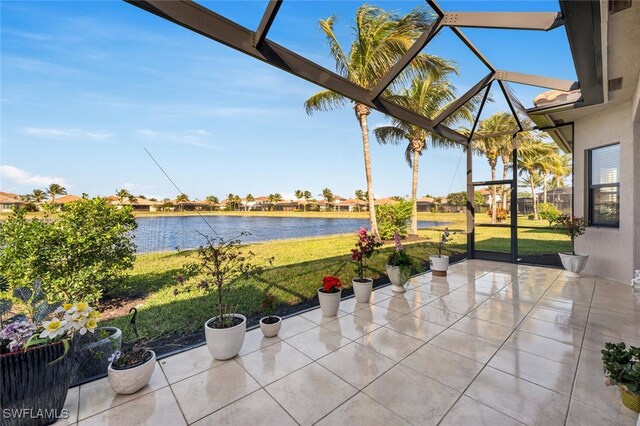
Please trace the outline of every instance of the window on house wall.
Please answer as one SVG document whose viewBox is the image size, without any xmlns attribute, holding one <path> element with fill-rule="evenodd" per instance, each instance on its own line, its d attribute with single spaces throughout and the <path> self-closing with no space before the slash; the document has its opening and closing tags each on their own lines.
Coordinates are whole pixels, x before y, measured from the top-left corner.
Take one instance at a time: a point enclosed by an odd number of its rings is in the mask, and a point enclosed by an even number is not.
<svg viewBox="0 0 640 426">
<path fill-rule="evenodd" d="M 588 151 L 589 177 L 589 192 L 588 196 L 589 202 L 589 214 L 588 221 L 590 226 L 619 227 L 620 185 L 620 144 L 615 144 L 593 149 Z"/>
</svg>

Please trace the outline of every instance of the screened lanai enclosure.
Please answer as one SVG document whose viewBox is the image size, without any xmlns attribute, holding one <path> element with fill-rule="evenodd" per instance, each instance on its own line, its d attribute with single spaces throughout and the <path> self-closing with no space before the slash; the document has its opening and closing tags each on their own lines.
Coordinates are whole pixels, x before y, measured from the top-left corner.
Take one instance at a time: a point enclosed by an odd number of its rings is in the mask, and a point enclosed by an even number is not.
<svg viewBox="0 0 640 426">
<path fill-rule="evenodd" d="M 494 31 L 497 39 L 519 32 L 546 34 L 553 31 L 562 33 L 572 50 L 583 45 L 584 34 L 598 34 L 597 24 L 591 19 L 594 5 L 590 2 L 559 1 L 560 10 L 540 12 L 448 11 L 433 1 L 390 1 L 379 4 L 386 9 L 407 12 L 419 6 L 432 16 L 430 25 L 419 35 L 387 74 L 365 86 L 354 83 L 343 66 L 338 73 L 329 70 L 336 65 L 331 61 L 311 60 L 301 55 L 300 46 L 284 46 L 277 42 L 286 31 L 316 30 L 318 20 L 332 15 L 333 2 L 303 2 L 278 0 L 246 2 L 245 13 L 226 7 L 225 2 L 203 1 L 126 1 L 155 15 L 347 98 L 353 102 L 424 129 L 435 137 L 452 141 L 466 153 L 467 223 L 467 257 L 472 258 L 560 266 L 557 252 L 571 248 L 569 239 L 548 245 L 548 235 L 555 232 L 549 221 L 530 220 L 533 204 L 552 203 L 567 215 L 573 212 L 572 184 L 547 190 L 541 195 L 524 179 L 518 158 L 521 139 L 532 132 L 552 139 L 564 153 L 571 155 L 573 142 L 573 124 L 567 123 L 549 125 L 544 118 L 550 104 L 554 108 L 563 107 L 562 99 L 571 99 L 571 108 L 598 103 L 598 77 L 589 63 L 575 63 L 577 81 L 519 73 L 493 64 L 474 43 L 472 35 L 480 31 Z M 407 69 L 424 54 L 432 51 L 444 45 L 451 61 L 467 56 L 466 69 L 459 70 L 460 74 L 477 75 L 477 82 L 432 117 L 393 102 L 392 88 L 406 78 Z M 503 153 L 504 169 L 501 178 L 481 179 L 474 174 L 474 165 L 477 161 L 475 144 L 498 138 L 511 138 L 511 152 Z M 479 124 L 488 104 L 502 103 L 510 118 L 507 125 L 494 132 L 480 128 Z M 302 7 L 317 12 L 316 21 L 303 24 L 287 18 Z M 471 128 L 457 128 L 451 119 L 463 107 L 472 112 Z M 497 209 L 506 212 L 506 217 L 496 219 L 495 214 L 487 222 L 486 215 Z M 544 61 L 544 53 L 531 52 L 531 60 Z M 488 201 L 479 206 L 477 193 L 488 194 Z M 545 90 L 545 94 L 532 105 L 528 99 Z M 517 58 L 529 55 L 524 44 Z M 353 2 L 354 9 L 361 4 Z M 572 174 L 565 176 L 571 182 Z"/>
</svg>

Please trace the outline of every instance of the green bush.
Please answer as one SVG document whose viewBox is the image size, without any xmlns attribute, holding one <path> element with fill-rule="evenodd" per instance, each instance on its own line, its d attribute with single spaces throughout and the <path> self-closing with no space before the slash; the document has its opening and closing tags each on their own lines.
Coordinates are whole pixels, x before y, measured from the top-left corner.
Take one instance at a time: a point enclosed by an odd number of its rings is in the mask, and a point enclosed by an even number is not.
<svg viewBox="0 0 640 426">
<path fill-rule="evenodd" d="M 538 211 L 539 217 L 543 219 L 548 221 L 550 225 L 556 221 L 562 214 L 562 212 L 556 208 L 556 206 L 550 203 L 542 203 L 538 205 Z"/>
<path fill-rule="evenodd" d="M 401 236 L 407 236 L 408 221 L 411 219 L 412 211 L 412 203 L 405 200 L 401 200 L 396 203 L 380 205 L 375 207 L 378 224 L 378 228 L 381 238 L 385 240 L 389 240 L 393 238 L 395 231 Z"/>
<path fill-rule="evenodd" d="M 42 278 L 44 290 L 52 300 L 96 302 L 107 292 L 120 283 L 134 263 L 135 248 L 131 233 L 137 226 L 131 208 L 118 209 L 101 198 L 93 198 L 67 204 L 62 212 L 46 211 L 43 219 L 26 219 L 24 209 L 16 210 L 0 227 L 0 268 L 12 288 L 28 285 L 37 278 Z"/>
</svg>

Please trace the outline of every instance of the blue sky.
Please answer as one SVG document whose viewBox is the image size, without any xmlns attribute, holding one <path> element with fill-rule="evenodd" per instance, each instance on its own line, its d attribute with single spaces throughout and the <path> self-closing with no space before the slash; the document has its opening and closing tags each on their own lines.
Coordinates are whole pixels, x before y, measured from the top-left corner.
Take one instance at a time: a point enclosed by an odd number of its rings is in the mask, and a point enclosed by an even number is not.
<svg viewBox="0 0 640 426">
<path fill-rule="evenodd" d="M 348 198 L 365 185 L 360 131 L 351 108 L 306 116 L 302 103 L 320 88 L 120 1 L 36 2 L 1 1 L 1 127 L 0 190 L 21 193 L 56 182 L 65 185 L 71 194 L 109 195 L 123 186 L 135 194 L 174 198 L 176 191 L 144 152 L 147 147 L 183 191 L 194 198 L 231 193 L 261 195 L 278 192 L 288 196 L 296 189 L 306 189 L 317 195 L 325 186 Z M 464 31 L 497 68 L 575 80 L 575 73 L 563 27 L 547 33 L 539 32 L 468 29 Z M 362 1 L 326 2 L 285 0 L 268 38 L 332 69 L 332 62 L 316 21 L 334 14 L 340 16 L 336 32 L 346 47 L 353 14 Z M 465 189 L 464 158 L 455 174 L 462 149 L 429 149 L 421 160 L 419 193 L 440 195 Z M 372 140 L 373 187 L 377 196 L 405 195 L 410 192 L 411 172 L 404 159 L 404 146 L 381 146 Z M 487 73 L 480 62 L 446 30 L 425 51 L 457 62 L 461 72 L 453 81 L 461 94 Z M 251 28 L 256 27 L 268 1 L 201 1 L 204 5 Z M 440 2 L 444 10 L 498 10 L 559 11 L 557 1 Z M 385 8 L 406 11 L 425 3 L 416 0 L 372 2 Z M 525 105 L 544 89 L 512 86 Z M 476 180 L 489 177 L 486 162 L 478 157 L 474 172 Z M 494 101 L 483 115 L 507 108 L 496 91 Z M 386 123 L 384 116 L 376 112 L 370 116 L 370 128 Z"/>
</svg>

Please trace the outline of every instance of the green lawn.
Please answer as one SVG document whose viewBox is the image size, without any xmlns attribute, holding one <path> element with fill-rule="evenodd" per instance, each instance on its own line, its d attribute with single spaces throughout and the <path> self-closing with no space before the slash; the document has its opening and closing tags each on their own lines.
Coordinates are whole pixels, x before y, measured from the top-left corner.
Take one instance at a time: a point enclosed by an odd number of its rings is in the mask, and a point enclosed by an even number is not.
<svg viewBox="0 0 640 426">
<path fill-rule="evenodd" d="M 227 295 L 227 303 L 238 305 L 238 311 L 248 316 L 257 316 L 264 292 L 268 290 L 276 296 L 281 310 L 293 306 L 307 306 L 314 297 L 324 275 L 338 275 L 348 289 L 355 274 L 355 266 L 350 260 L 350 250 L 355 242 L 355 235 L 348 234 L 305 239 L 273 241 L 252 244 L 251 248 L 261 260 L 274 256 L 276 262 L 261 277 L 239 282 Z M 138 324 L 141 331 L 151 337 L 165 336 L 193 332 L 201 329 L 205 321 L 215 315 L 215 293 L 196 287 L 202 277 L 191 277 L 182 284 L 178 284 L 177 277 L 182 274 L 185 265 L 196 260 L 195 252 L 190 251 L 138 255 L 134 268 L 123 287 L 116 290 L 120 301 L 132 300 L 139 307 Z M 520 243 L 519 251 L 523 254 L 556 253 L 569 247 L 568 239 L 553 230 L 541 229 L 523 229 L 519 231 Z M 453 241 L 449 246 L 448 253 L 463 253 L 466 249 L 466 219 L 464 214 L 422 213 L 420 219 L 449 222 L 449 229 L 454 232 Z M 418 235 L 427 241 L 405 244 L 410 255 L 418 265 L 427 263 L 430 254 L 436 253 L 436 243 L 440 230 L 421 230 Z M 509 228 L 487 228 L 477 227 L 479 244 L 486 250 L 502 251 L 509 248 Z M 371 259 L 369 276 L 375 279 L 386 279 L 385 265 L 387 256 L 393 249 L 393 245 L 387 245 Z M 113 318 L 103 322 L 107 325 L 114 325 L 127 331 L 126 318 Z M 478 223 L 487 223 L 489 218 L 485 215 L 478 215 Z M 522 220 L 521 225 L 529 226 L 526 220 Z M 112 316 L 107 310 L 106 317 Z"/>
</svg>

